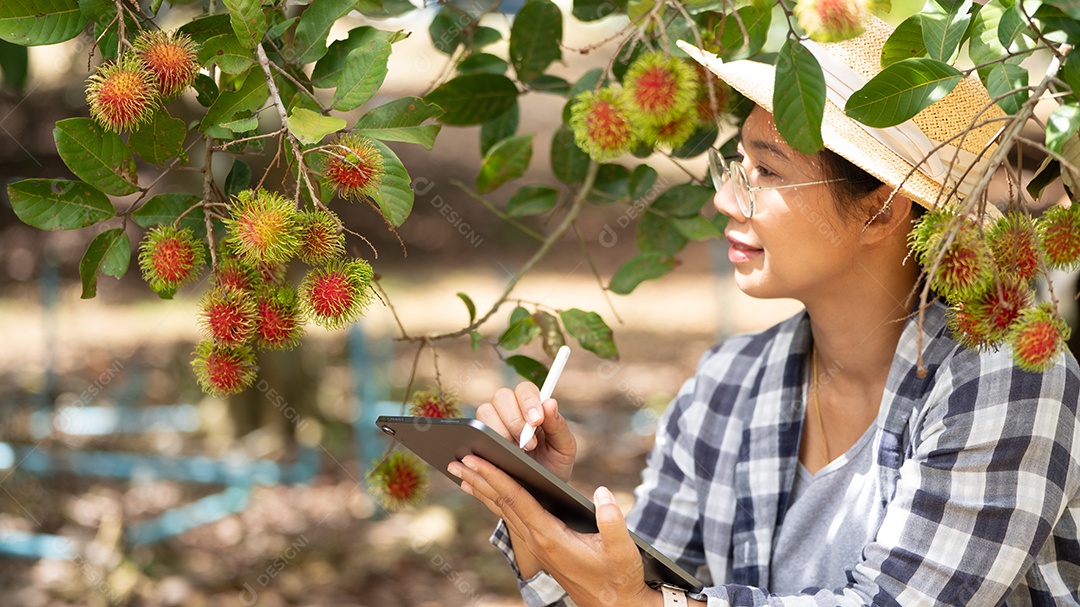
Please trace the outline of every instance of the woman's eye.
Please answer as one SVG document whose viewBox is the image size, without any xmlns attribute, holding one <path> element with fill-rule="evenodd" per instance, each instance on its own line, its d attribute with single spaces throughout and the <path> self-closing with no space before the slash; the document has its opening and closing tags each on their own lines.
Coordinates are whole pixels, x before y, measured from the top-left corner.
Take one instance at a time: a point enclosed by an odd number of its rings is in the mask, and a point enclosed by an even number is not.
<svg viewBox="0 0 1080 607">
<path fill-rule="evenodd" d="M 777 174 L 772 171 L 766 167 L 760 165 L 756 165 L 753 170 L 753 174 L 755 178 L 760 179 L 769 179 L 777 177 Z"/>
</svg>

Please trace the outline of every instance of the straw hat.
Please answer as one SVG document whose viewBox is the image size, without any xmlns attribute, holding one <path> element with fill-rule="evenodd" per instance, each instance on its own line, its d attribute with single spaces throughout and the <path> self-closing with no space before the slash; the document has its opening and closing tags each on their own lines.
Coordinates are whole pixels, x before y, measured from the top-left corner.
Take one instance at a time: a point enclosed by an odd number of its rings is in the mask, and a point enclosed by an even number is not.
<svg viewBox="0 0 1080 607">
<path fill-rule="evenodd" d="M 856 38 L 834 43 L 803 42 L 817 59 L 825 74 L 827 98 L 823 115 L 822 134 L 824 146 L 838 154 L 924 207 L 932 208 L 941 203 L 951 206 L 968 193 L 985 172 L 988 158 L 996 147 L 993 141 L 1002 129 L 1004 112 L 993 103 L 981 83 L 973 76 L 963 79 L 950 94 L 901 125 L 880 129 L 866 126 L 846 116 L 843 109 L 849 96 L 880 71 L 881 50 L 894 28 L 871 15 L 864 24 L 865 32 Z M 680 40 L 677 44 L 693 58 L 758 105 L 772 113 L 775 66 L 745 60 L 728 62 Z M 985 125 L 958 137 L 968 127 L 981 123 Z M 988 212 L 996 216 L 1001 214 L 994 206 L 987 205 Z M 942 143 L 950 144 L 935 151 Z"/>
</svg>

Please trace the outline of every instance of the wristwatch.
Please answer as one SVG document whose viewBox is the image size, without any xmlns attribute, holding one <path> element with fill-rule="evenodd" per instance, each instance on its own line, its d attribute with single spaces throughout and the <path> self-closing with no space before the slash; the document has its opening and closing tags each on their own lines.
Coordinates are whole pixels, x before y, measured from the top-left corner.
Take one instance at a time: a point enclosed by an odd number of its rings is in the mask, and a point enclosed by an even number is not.
<svg viewBox="0 0 1080 607">
<path fill-rule="evenodd" d="M 663 583 L 660 587 L 664 601 L 664 607 L 688 607 L 685 591 L 680 588 Z"/>
</svg>

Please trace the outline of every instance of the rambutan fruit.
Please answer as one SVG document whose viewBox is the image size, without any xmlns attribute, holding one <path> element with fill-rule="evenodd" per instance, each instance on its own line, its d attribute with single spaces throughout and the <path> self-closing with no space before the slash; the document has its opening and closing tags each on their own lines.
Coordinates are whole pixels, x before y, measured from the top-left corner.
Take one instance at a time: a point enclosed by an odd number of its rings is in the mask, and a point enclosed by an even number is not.
<svg viewBox="0 0 1080 607">
<path fill-rule="evenodd" d="M 300 243 L 297 231 L 297 212 L 292 202 L 275 193 L 261 189 L 241 191 L 237 196 L 230 215 L 225 221 L 230 237 L 229 241 L 234 251 L 243 261 L 253 264 L 264 262 L 274 264 L 285 263 L 293 257 Z"/>
<path fill-rule="evenodd" d="M 717 77 L 707 73 L 707 68 L 695 62 L 694 66 L 698 79 L 702 84 L 699 88 L 696 100 L 697 121 L 701 124 L 717 124 L 729 113 L 734 94 L 732 88 Z M 712 100 L 709 94 L 710 87 L 712 91 Z M 715 99 L 715 109 L 713 105 L 713 99 Z"/>
<path fill-rule="evenodd" d="M 200 68 L 197 46 L 191 38 L 181 33 L 169 33 L 159 30 L 143 30 L 135 40 L 133 46 L 156 81 L 163 100 L 173 99 L 194 82 Z"/>
<path fill-rule="evenodd" d="M 155 292 L 170 294 L 185 283 L 195 278 L 205 263 L 205 255 L 202 243 L 196 240 L 191 230 L 187 228 L 178 229 L 166 224 L 161 224 L 149 229 L 140 244 L 139 263 L 143 278 Z"/>
<path fill-rule="evenodd" d="M 460 399 L 453 394 L 439 390 L 427 390 L 414 393 L 409 403 L 409 414 L 413 416 L 433 418 L 456 418 L 462 416 Z"/>
<path fill-rule="evenodd" d="M 295 289 L 288 285 L 266 290 L 257 297 L 255 329 L 256 346 L 262 349 L 291 349 L 297 345 L 304 331 L 298 295 Z"/>
<path fill-rule="evenodd" d="M 1017 212 L 1009 212 L 995 223 L 987 235 L 987 242 L 993 254 L 998 270 L 1012 275 L 1024 282 L 1030 282 L 1039 270 L 1039 261 L 1034 224 L 1028 214 Z"/>
<path fill-rule="evenodd" d="M 1069 338 L 1070 329 L 1058 315 L 1053 305 L 1049 303 L 1043 303 L 1036 307 L 1024 310 L 1011 329 L 1009 339 L 1012 345 L 1015 363 L 1023 369 L 1036 373 L 1044 371 L 1064 348 L 1064 343 Z"/>
<path fill-rule="evenodd" d="M 985 328 L 972 313 L 966 304 L 959 303 L 947 308 L 946 319 L 952 337 L 968 349 L 981 350 L 990 346 L 991 342 L 989 336 L 985 334 Z"/>
<path fill-rule="evenodd" d="M 422 500 L 428 488 L 429 480 L 426 465 L 410 452 L 394 451 L 375 467 L 368 477 L 368 489 L 384 508 L 390 511 L 398 511 L 416 504 Z"/>
<path fill-rule="evenodd" d="M 345 238 L 334 217 L 327 212 L 318 210 L 301 212 L 298 219 L 300 244 L 297 254 L 302 261 L 310 265 L 324 265 L 343 256 L 345 252 Z"/>
<path fill-rule="evenodd" d="M 1003 273 L 998 281 L 980 297 L 969 304 L 971 315 L 980 328 L 979 333 L 985 336 L 987 342 L 995 345 L 1007 339 L 1010 328 L 1022 311 L 1030 307 L 1034 299 L 1034 293 L 1027 282 L 1011 275 Z"/>
<path fill-rule="evenodd" d="M 648 145 L 653 146 L 660 145 L 670 148 L 676 148 L 686 142 L 697 128 L 698 123 L 696 114 L 692 110 L 664 123 L 646 123 L 638 125 L 637 134 L 638 139 Z"/>
<path fill-rule="evenodd" d="M 208 339 L 197 344 L 195 359 L 191 363 L 200 387 L 207 393 L 217 397 L 223 397 L 241 392 L 254 383 L 258 370 L 251 347 L 232 347 L 214 343 Z"/>
<path fill-rule="evenodd" d="M 612 159 L 628 152 L 635 145 L 636 140 L 630 118 L 617 90 L 611 87 L 606 87 L 595 92 L 587 91 L 578 95 L 571 106 L 570 124 L 575 136 L 575 143 L 593 159 L 599 162 Z"/>
<path fill-rule="evenodd" d="M 697 73 L 682 59 L 657 51 L 642 54 L 630 65 L 623 79 L 623 93 L 626 107 L 633 122 L 665 124 L 686 113 L 695 106 L 698 84 Z"/>
<path fill-rule="evenodd" d="M 869 13 L 870 3 L 866 0 L 797 0 L 794 7 L 794 13 L 798 23 L 812 40 L 819 42 L 836 42 L 853 38 L 863 32 L 863 21 Z"/>
<path fill-rule="evenodd" d="M 915 224 L 908 236 L 908 242 L 917 262 L 924 266 L 926 262 L 926 257 L 931 241 L 935 240 L 940 234 L 948 228 L 950 222 L 959 220 L 955 215 L 941 207 L 928 210 Z"/>
<path fill-rule="evenodd" d="M 200 303 L 199 318 L 201 327 L 205 335 L 217 344 L 228 346 L 239 346 L 248 342 L 254 336 L 256 328 L 256 302 L 254 296 L 248 292 L 231 288 L 216 288 L 207 291 Z"/>
<path fill-rule="evenodd" d="M 113 131 L 120 132 L 126 129 L 137 130 L 139 126 L 149 121 L 160 104 L 161 100 L 159 89 L 153 76 L 139 56 L 127 52 L 117 60 L 102 65 L 89 77 L 86 90 L 90 114 L 102 126 Z"/>
<path fill-rule="evenodd" d="M 994 278 L 993 265 L 993 254 L 974 223 L 962 218 L 946 219 L 935 211 L 927 214 L 909 236 L 916 258 L 928 273 L 932 288 L 950 302 L 970 300 L 980 296 L 991 284 Z"/>
<path fill-rule="evenodd" d="M 1045 211 L 1036 222 L 1040 241 L 1046 263 L 1051 269 L 1071 270 L 1080 264 L 1080 204 L 1074 203 L 1068 207 L 1056 205 Z"/>
<path fill-rule="evenodd" d="M 317 324 L 329 329 L 341 328 L 356 320 L 370 304 L 371 300 L 370 284 L 373 278 L 372 267 L 363 259 L 355 259 L 350 261 L 335 261 L 325 267 L 312 269 L 304 278 L 301 284 L 301 304 L 307 316 Z"/>
<path fill-rule="evenodd" d="M 249 292 L 254 291 L 261 282 L 254 268 L 233 255 L 219 260 L 217 268 L 213 272 L 211 277 L 212 283 L 216 288 L 232 289 Z"/>
<path fill-rule="evenodd" d="M 378 190 L 384 174 L 384 160 L 380 151 L 370 139 L 354 133 L 346 133 L 338 137 L 335 142 L 325 147 L 327 151 L 322 169 L 324 181 L 335 190 L 337 194 L 346 199 L 359 200 L 366 196 L 370 196 Z"/>
</svg>

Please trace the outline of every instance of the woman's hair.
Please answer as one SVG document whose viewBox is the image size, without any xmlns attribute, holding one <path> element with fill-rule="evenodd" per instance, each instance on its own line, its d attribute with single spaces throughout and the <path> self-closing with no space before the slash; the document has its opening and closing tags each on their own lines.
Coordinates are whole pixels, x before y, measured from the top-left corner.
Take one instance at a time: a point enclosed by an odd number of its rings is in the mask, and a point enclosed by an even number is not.
<svg viewBox="0 0 1080 607">
<path fill-rule="evenodd" d="M 824 179 L 839 180 L 832 184 L 833 190 L 836 195 L 836 205 L 838 213 L 846 219 L 853 220 L 857 219 L 861 221 L 866 219 L 867 209 L 863 199 L 883 185 L 881 181 L 838 154 L 828 149 L 824 149 L 819 152 L 818 157 L 821 162 Z"/>
</svg>

